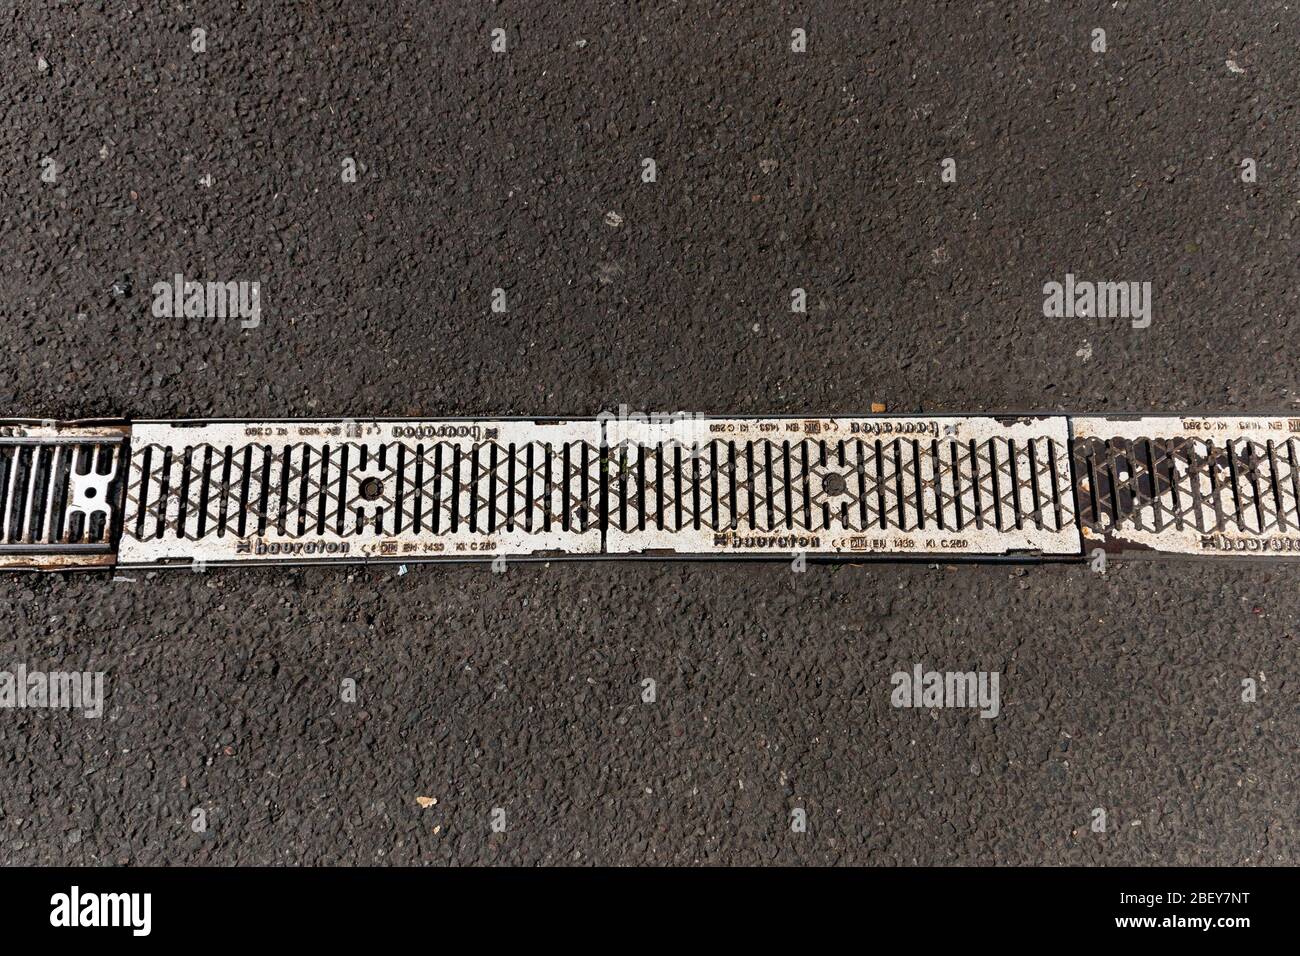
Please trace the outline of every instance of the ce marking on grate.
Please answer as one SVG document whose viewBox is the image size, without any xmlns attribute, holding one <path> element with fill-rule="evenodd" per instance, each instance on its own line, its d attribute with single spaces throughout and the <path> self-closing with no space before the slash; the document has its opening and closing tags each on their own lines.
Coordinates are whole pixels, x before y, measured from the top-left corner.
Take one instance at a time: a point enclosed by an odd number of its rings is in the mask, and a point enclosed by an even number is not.
<svg viewBox="0 0 1300 956">
<path fill-rule="evenodd" d="M 805 556 L 831 560 L 1084 560 L 1098 548 L 1118 556 L 1179 555 L 1292 559 L 1300 556 L 1300 419 L 1250 416 L 1084 416 L 1040 415 L 807 417 L 525 420 L 521 419 L 70 422 L 0 421 L 0 567 L 46 570 L 108 566 L 135 567 L 578 558 L 736 558 Z"/>
</svg>

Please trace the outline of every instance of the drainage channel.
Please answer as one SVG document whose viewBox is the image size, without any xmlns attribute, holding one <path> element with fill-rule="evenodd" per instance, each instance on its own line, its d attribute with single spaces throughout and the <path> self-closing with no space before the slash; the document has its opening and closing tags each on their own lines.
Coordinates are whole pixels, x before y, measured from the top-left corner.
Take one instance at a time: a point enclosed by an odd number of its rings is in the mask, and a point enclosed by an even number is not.
<svg viewBox="0 0 1300 956">
<path fill-rule="evenodd" d="M 1230 416 L 874 416 L 821 418 L 671 417 L 667 419 L 223 421 L 104 423 L 0 421 L 0 567 L 58 570 L 73 568 L 585 558 L 737 558 L 805 556 L 841 560 L 1086 560 L 1100 549 L 1113 556 L 1168 555 L 1293 559 L 1300 556 L 1300 419 Z"/>
</svg>

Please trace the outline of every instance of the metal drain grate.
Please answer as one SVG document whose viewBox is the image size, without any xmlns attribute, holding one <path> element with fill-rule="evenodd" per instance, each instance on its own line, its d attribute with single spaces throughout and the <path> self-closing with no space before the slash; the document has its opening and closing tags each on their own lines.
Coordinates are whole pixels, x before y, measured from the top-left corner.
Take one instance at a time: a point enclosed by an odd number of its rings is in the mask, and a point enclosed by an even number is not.
<svg viewBox="0 0 1300 956">
<path fill-rule="evenodd" d="M 1300 419 L 1241 419 L 1217 418 L 1076 419 L 1072 452 L 1083 535 L 1111 550 L 1198 554 L 1300 555 Z"/>
<path fill-rule="evenodd" d="M 56 566 L 61 567 L 110 564 L 120 528 L 122 481 L 126 451 L 124 429 L 94 431 L 68 434 L 56 427 L 9 425 L 0 430 L 0 567 Z"/>
<path fill-rule="evenodd" d="M 1019 416 L 876 416 L 821 418 L 670 418 L 666 420 L 540 420 L 149 422 L 115 426 L 0 423 L 0 566 L 54 568 L 113 563 L 133 567 L 206 564 L 470 560 L 506 557 L 732 557 L 794 555 L 851 559 L 1082 559 L 1099 547 L 1122 555 L 1165 554 L 1300 558 L 1300 420 L 1282 418 L 1023 415 Z"/>
<path fill-rule="evenodd" d="M 467 422 L 231 423 L 190 426 L 156 423 L 135 425 L 120 558 L 122 563 L 193 560 L 198 561 L 461 558 L 497 554 L 594 553 L 600 550 L 599 508 L 600 480 L 599 428 L 594 423 Z"/>
<path fill-rule="evenodd" d="M 609 423 L 611 494 L 607 549 L 608 553 L 747 554 L 802 551 L 818 554 L 1005 555 L 1020 552 L 1079 554 L 1080 538 L 1074 519 L 1068 458 L 1069 436 L 1065 417 L 1010 419 L 943 418 L 711 419 L 660 424 Z"/>
</svg>

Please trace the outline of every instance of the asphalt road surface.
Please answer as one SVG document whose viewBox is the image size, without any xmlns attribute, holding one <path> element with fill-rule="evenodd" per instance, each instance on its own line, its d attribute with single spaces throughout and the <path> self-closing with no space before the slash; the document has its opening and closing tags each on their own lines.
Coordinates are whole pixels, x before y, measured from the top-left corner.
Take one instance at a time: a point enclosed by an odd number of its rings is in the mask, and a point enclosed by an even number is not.
<svg viewBox="0 0 1300 956">
<path fill-rule="evenodd" d="M 1300 6 L 1284 4 L 989 3 L 245 3 L 52 5 L 20 0 L 0 15 L 0 340 L 0 415 L 51 417 L 586 415 L 619 408 L 744 414 L 1041 410 L 1297 412 Z M 0 709 L 0 863 L 424 863 L 1294 864 L 1300 861 L 1297 775 L 1300 566 L 1167 562 L 1080 566 L 817 566 L 797 575 L 784 563 L 615 563 L 442 567 L 0 576 L 0 667 L 104 672 L 104 715 Z M 261 321 L 156 318 L 151 287 L 174 276 L 261 283 Z M 923 669 L 997 672 L 1000 712 L 893 708 L 891 674 Z M 1152 283 L 1151 320 L 1043 317 L 1043 285 L 1066 277 Z M 791 312 L 791 289 L 807 290 L 807 313 Z"/>
</svg>

